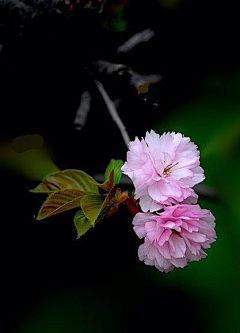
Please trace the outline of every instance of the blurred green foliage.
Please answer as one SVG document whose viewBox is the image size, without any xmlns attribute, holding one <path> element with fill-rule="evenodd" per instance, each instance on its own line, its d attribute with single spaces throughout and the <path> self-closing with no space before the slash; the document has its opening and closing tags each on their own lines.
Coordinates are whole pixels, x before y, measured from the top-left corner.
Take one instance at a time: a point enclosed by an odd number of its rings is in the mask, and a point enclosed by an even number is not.
<svg viewBox="0 0 240 333">
<path fill-rule="evenodd" d="M 85 333 L 100 332 L 119 332 L 116 324 L 119 320 L 116 320 L 118 313 L 116 310 L 115 304 L 108 303 L 108 298 L 105 293 L 107 289 L 104 289 L 104 293 L 98 290 L 90 291 L 87 288 L 86 290 L 71 292 L 67 292 L 61 293 L 42 301 L 30 312 L 23 325 L 16 331 L 19 333 L 68 333 L 81 332 Z"/>
<path fill-rule="evenodd" d="M 17 137 L 12 140 L 0 142 L 0 167 L 4 169 L 9 170 L 28 179 L 35 180 L 41 180 L 49 174 L 60 170 L 55 164 L 51 153 L 47 147 L 44 144 L 43 138 L 37 134 L 33 135 L 26 135 Z"/>
<path fill-rule="evenodd" d="M 196 299 L 199 293 L 206 296 L 206 306 L 212 318 L 211 322 L 207 323 L 209 332 L 237 332 L 240 327 L 240 319 L 239 315 L 240 305 L 240 245 L 239 241 L 240 229 L 240 172 L 240 76 L 237 72 L 235 75 L 231 74 L 218 75 L 211 77 L 205 82 L 199 95 L 192 100 L 187 101 L 173 110 L 156 126 L 156 130 L 160 133 L 167 131 L 181 132 L 197 144 L 200 150 L 200 160 L 205 172 L 206 178 L 203 183 L 214 189 L 215 196 L 199 195 L 199 204 L 204 208 L 210 209 L 216 218 L 216 230 L 218 238 L 211 249 L 207 250 L 208 257 L 197 263 L 192 263 L 183 270 L 176 270 L 171 274 L 160 277 L 173 285 L 183 284 L 191 289 Z M 214 308 L 208 308 L 209 299 L 214 301 Z"/>
<path fill-rule="evenodd" d="M 127 26 L 127 22 L 124 17 L 124 7 L 121 5 L 117 5 L 119 6 L 114 6 L 113 14 L 114 18 L 113 21 L 112 30 L 116 32 L 120 32 L 125 31 Z"/>
</svg>

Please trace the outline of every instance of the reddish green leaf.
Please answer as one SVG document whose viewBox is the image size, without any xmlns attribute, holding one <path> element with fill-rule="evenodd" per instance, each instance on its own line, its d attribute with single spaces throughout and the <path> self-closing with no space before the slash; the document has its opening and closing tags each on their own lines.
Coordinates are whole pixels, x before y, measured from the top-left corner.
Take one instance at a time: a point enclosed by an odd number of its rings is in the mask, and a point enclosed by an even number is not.
<svg viewBox="0 0 240 333">
<path fill-rule="evenodd" d="M 108 216 L 118 211 L 119 207 L 120 203 L 121 204 L 129 198 L 129 194 L 128 191 L 121 192 L 123 191 L 119 188 L 117 188 L 116 186 L 112 188 L 112 192 L 111 190 L 109 197 L 108 195 L 109 201 L 111 203 L 107 212 L 106 211 L 106 216 Z"/>
<path fill-rule="evenodd" d="M 94 193 L 98 193 L 98 188 L 96 184 L 94 184 L 95 180 L 89 175 L 83 171 L 74 169 L 67 169 L 62 171 L 56 172 L 49 175 L 35 188 L 31 190 L 31 192 L 38 193 L 49 193 L 59 191 L 65 189 L 76 189 L 81 191 Z"/>
<path fill-rule="evenodd" d="M 110 208 L 114 205 L 115 202 L 114 197 L 115 194 L 117 189 L 115 185 L 108 193 L 107 195 L 85 195 L 80 201 L 80 205 L 85 215 L 90 221 L 91 224 L 93 225 L 105 217 Z"/>
<path fill-rule="evenodd" d="M 82 209 L 84 214 L 89 220 L 91 225 L 94 225 L 99 215 L 104 207 L 103 205 L 104 203 L 105 197 L 101 195 L 88 194 L 84 196 L 83 196 L 80 201 L 80 205 Z"/>
<path fill-rule="evenodd" d="M 49 195 L 44 203 L 41 207 L 38 214 L 37 219 L 37 220 L 41 220 L 47 217 L 49 217 L 80 206 L 80 199 L 87 193 L 85 192 L 74 189 L 66 189 L 51 194 Z"/>
<path fill-rule="evenodd" d="M 74 218 L 74 224 L 76 228 L 77 232 L 77 238 L 79 238 L 89 230 L 92 226 L 90 223 L 89 219 L 85 216 L 82 210 L 81 209 L 77 211 Z"/>
<path fill-rule="evenodd" d="M 113 188 L 114 171 L 115 170 L 111 170 L 110 175 L 109 173 L 109 178 L 104 182 L 102 183 L 98 183 L 98 182 L 94 180 L 94 184 L 99 187 L 107 191 L 111 190 L 112 186 Z"/>
</svg>

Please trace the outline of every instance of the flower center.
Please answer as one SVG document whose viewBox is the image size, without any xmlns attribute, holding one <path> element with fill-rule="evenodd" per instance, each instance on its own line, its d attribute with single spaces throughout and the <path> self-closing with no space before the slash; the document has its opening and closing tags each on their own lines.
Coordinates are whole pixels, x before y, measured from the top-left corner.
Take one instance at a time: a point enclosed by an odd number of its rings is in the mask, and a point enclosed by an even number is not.
<svg viewBox="0 0 240 333">
<path fill-rule="evenodd" d="M 175 230 L 176 229 L 171 229 L 172 234 L 174 234 L 180 237 L 181 239 L 182 237 L 179 231 Z"/>
<path fill-rule="evenodd" d="M 163 173 L 164 176 L 169 176 L 171 173 L 171 169 L 179 163 L 180 162 L 176 162 L 176 163 L 172 165 L 173 164 L 170 164 L 164 168 Z"/>
</svg>

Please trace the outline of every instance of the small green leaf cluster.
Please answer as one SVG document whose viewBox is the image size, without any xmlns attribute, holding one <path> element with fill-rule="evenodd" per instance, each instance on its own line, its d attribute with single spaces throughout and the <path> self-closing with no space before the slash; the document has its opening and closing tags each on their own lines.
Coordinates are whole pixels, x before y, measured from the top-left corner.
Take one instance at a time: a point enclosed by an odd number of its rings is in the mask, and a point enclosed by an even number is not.
<svg viewBox="0 0 240 333">
<path fill-rule="evenodd" d="M 129 193 L 126 191 L 122 192 L 118 185 L 120 181 L 122 173 L 121 172 L 122 161 L 111 159 L 111 160 L 105 171 L 105 181 L 102 183 L 97 182 L 94 178 L 82 170 L 72 169 L 68 169 L 49 174 L 40 184 L 30 191 L 34 193 L 43 193 L 47 194 L 47 198 L 40 208 L 36 219 L 41 220 L 72 209 L 77 209 L 73 220 L 77 233 L 77 238 L 81 237 L 85 233 L 98 222 L 102 219 L 117 211 L 119 205 L 129 198 Z"/>
</svg>

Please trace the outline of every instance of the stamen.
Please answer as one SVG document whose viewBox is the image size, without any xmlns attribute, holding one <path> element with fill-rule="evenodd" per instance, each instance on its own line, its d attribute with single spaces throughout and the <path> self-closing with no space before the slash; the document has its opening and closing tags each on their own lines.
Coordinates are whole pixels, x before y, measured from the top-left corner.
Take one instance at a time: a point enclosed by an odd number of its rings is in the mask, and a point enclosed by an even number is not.
<svg viewBox="0 0 240 333">
<path fill-rule="evenodd" d="M 176 162 L 176 163 L 172 165 L 173 164 L 170 164 L 164 168 L 163 175 L 169 176 L 170 174 L 171 169 L 179 163 L 180 162 Z"/>
</svg>

